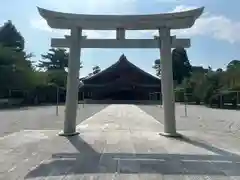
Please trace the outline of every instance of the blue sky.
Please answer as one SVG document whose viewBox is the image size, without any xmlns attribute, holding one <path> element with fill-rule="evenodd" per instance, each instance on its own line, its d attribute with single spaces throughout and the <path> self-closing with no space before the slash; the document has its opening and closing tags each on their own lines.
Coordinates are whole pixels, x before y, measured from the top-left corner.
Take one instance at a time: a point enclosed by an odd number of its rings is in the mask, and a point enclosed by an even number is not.
<svg viewBox="0 0 240 180">
<path fill-rule="evenodd" d="M 58 11 L 74 13 L 101 14 L 137 14 L 160 13 L 178 11 L 182 11 L 203 6 L 205 6 L 205 11 L 202 17 L 196 23 L 192 29 L 184 30 L 180 30 L 171 34 L 177 34 L 177 37 L 184 37 L 191 38 L 192 47 L 187 50 L 190 61 L 194 65 L 202 65 L 206 68 L 209 64 L 213 69 L 220 67 L 224 68 L 228 62 L 234 59 L 240 59 L 240 14 L 239 9 L 240 5 L 240 1 L 236 0 L 226 1 L 228 0 L 36 0 L 32 1 L 28 0 L 10 0 L 1 2 L 0 21 L 1 24 L 8 20 L 12 21 L 25 38 L 26 44 L 26 50 L 35 54 L 35 60 L 40 59 L 40 55 L 47 52 L 50 47 L 50 41 L 51 37 L 62 37 L 70 32 L 67 31 L 53 30 L 49 28 L 45 22 L 39 15 L 36 6 Z M 81 76 L 87 75 L 91 70 L 92 66 L 98 65 L 103 69 L 114 63 L 124 53 L 130 61 L 146 71 L 154 74 L 152 67 L 153 61 L 159 57 L 159 50 L 145 50 L 137 49 L 133 50 L 121 49 L 116 50 L 104 49 L 83 49 L 81 57 L 84 67 L 81 71 Z M 107 32 L 89 31 L 84 33 L 90 38 L 110 38 L 115 36 L 114 32 Z M 155 32 L 142 31 L 138 32 L 127 32 L 127 37 L 152 38 Z"/>
</svg>

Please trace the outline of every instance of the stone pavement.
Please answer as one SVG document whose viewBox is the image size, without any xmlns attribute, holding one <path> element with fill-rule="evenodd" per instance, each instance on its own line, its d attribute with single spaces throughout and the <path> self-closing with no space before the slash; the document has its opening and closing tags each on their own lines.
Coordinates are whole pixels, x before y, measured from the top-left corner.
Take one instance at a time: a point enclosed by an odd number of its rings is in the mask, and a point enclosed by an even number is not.
<svg viewBox="0 0 240 180">
<path fill-rule="evenodd" d="M 133 105 L 111 105 L 86 120 L 77 126 L 77 128 L 81 135 L 67 138 L 57 136 L 58 130 L 25 130 L 8 135 L 0 138 L 0 179 L 6 180 L 25 179 L 33 180 L 46 179 L 50 180 L 57 179 L 65 180 L 70 179 L 91 180 L 95 179 L 102 180 L 125 180 L 129 179 L 138 180 L 153 180 L 198 179 L 202 180 L 211 179 L 240 179 L 240 140 L 239 138 L 220 131 L 206 131 L 186 129 L 179 131 L 184 135 L 184 139 L 171 139 L 163 137 L 158 134 L 163 128 L 162 124 L 138 107 Z"/>
<path fill-rule="evenodd" d="M 204 106 L 192 105 L 187 105 L 187 117 L 185 117 L 185 112 L 184 105 L 178 104 L 176 104 L 176 118 L 177 126 L 178 130 L 186 130 L 209 131 L 220 131 L 224 133 L 230 133 L 239 137 L 240 137 L 240 111 L 234 110 L 230 110 L 216 109 L 208 108 Z M 139 107 L 150 115 L 152 116 L 160 122 L 163 123 L 163 109 L 158 106 L 154 105 L 151 106 L 147 105 L 140 105 Z"/>
<path fill-rule="evenodd" d="M 63 128 L 64 111 L 65 107 L 66 106 L 59 106 L 59 116 L 56 116 L 56 106 L 44 106 L 40 107 L 27 107 L 18 109 L 6 110 L 0 110 L 0 118 L 1 122 L 0 131 L 0 137 L 9 134 L 22 130 L 58 130 Z M 82 104 L 79 104 L 78 115 L 81 114 L 78 118 L 77 121 L 78 125 L 81 122 L 94 114 L 107 106 L 103 104 L 99 105 L 95 105 L 93 104 L 89 105 L 85 105 L 84 109 L 82 108 Z"/>
</svg>

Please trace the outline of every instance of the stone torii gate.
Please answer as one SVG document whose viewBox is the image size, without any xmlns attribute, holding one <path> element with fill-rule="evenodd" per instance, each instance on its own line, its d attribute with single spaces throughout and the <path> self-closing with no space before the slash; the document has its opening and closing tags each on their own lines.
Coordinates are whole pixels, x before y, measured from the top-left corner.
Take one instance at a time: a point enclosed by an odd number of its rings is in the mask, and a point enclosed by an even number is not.
<svg viewBox="0 0 240 180">
<path fill-rule="evenodd" d="M 96 15 L 74 14 L 57 12 L 44 9 L 38 8 L 39 13 L 47 22 L 51 28 L 62 29 L 71 29 L 71 35 L 64 38 L 55 38 L 51 39 L 51 46 L 54 47 L 70 48 L 70 55 L 69 59 L 67 84 L 66 107 L 63 133 L 60 135 L 69 136 L 79 134 L 76 131 L 76 122 L 78 99 L 78 91 L 80 63 L 80 54 L 82 48 L 156 48 L 160 49 L 161 63 L 161 78 L 163 99 L 164 119 L 164 130 L 161 134 L 166 136 L 175 137 L 179 135 L 176 131 L 175 110 L 175 103 L 173 83 L 172 64 L 171 48 L 181 47 L 188 48 L 190 47 L 190 39 L 178 39 L 170 34 L 170 29 L 180 29 L 189 28 L 193 26 L 196 20 L 203 13 L 204 7 L 184 12 L 147 15 Z M 88 39 L 84 36 L 82 36 L 82 29 L 87 30 L 116 30 L 116 39 Z M 159 30 L 159 36 L 152 39 L 125 39 L 125 30 Z"/>
</svg>

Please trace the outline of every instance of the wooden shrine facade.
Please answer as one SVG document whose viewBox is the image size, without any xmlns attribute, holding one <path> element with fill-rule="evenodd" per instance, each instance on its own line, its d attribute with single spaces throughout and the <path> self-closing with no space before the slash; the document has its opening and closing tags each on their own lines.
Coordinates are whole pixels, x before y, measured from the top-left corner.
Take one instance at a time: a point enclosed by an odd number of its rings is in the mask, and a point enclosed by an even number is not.
<svg viewBox="0 0 240 180">
<path fill-rule="evenodd" d="M 144 71 L 127 60 L 126 56 L 122 55 L 118 61 L 106 69 L 95 75 L 82 79 L 83 85 L 80 89 L 80 94 L 83 95 L 84 93 L 84 99 L 101 100 L 149 100 L 150 94 L 161 91 L 161 81 L 159 78 L 152 75 Z"/>
</svg>

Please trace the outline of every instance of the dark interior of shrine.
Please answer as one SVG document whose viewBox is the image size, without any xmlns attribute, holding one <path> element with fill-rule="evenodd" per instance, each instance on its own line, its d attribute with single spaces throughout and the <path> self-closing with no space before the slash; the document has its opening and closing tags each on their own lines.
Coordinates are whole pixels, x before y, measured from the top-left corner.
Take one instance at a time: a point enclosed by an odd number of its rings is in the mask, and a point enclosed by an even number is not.
<svg viewBox="0 0 240 180">
<path fill-rule="evenodd" d="M 135 89 L 120 89 L 117 91 L 110 92 L 101 97 L 101 99 L 105 99 L 118 100 L 146 100 L 147 96 L 148 97 L 146 93 L 134 90 Z"/>
</svg>

